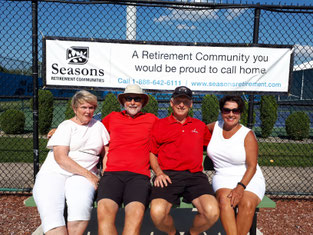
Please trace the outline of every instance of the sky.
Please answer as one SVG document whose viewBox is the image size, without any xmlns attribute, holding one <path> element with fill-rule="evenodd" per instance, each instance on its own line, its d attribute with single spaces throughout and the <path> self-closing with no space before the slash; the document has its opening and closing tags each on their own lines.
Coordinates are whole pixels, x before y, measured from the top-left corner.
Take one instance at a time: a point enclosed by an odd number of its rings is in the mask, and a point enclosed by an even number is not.
<svg viewBox="0 0 313 235">
<path fill-rule="evenodd" d="M 252 43 L 253 19 L 253 9 L 214 9 L 201 12 L 171 8 L 156 8 L 142 7 L 137 9 L 137 40 L 150 41 L 208 42 L 213 43 Z M 102 5 L 64 5 L 56 3 L 40 3 L 38 17 L 40 35 L 48 36 L 113 39 L 125 39 L 125 11 L 126 6 Z M 0 60 L 5 58 L 7 64 L 11 58 L 13 63 L 20 64 L 24 67 L 31 67 L 31 21 L 30 2 L 19 3 L 10 1 L 0 0 L 0 46 Z M 259 43 L 272 44 L 289 44 L 296 45 L 296 64 L 304 63 L 313 59 L 313 45 L 312 14 L 294 14 L 292 20 L 264 11 L 262 15 L 260 37 Z M 171 0 L 182 2 L 205 2 L 251 4 L 286 5 L 294 4 L 313 6 L 313 0 Z M 40 36 L 39 41 L 39 57 L 41 57 L 42 41 Z M 301 53 L 307 58 L 300 59 Z M 271 27 L 266 26 L 271 25 L 277 23 Z M 24 66 L 24 62 L 29 63 Z"/>
<path fill-rule="evenodd" d="M 136 39 L 143 41 L 195 42 L 204 43 L 252 43 L 254 10 L 245 8 L 227 9 L 191 10 L 161 7 L 137 7 L 137 22 Z M 42 36 L 112 39 L 126 40 L 126 19 L 126 6 L 109 4 L 103 5 L 92 5 L 64 4 L 48 2 L 40 2 L 38 16 L 39 20 L 38 27 L 39 31 L 38 46 L 39 63 L 43 61 L 43 53 Z M 0 0 L 0 65 L 10 69 L 21 69 L 26 70 L 30 68 L 32 63 L 31 26 L 31 1 L 20 2 Z M 294 45 L 295 49 L 294 65 L 308 64 L 313 67 L 313 13 L 289 14 L 279 13 L 262 10 L 260 26 L 260 44 L 285 44 Z M 284 5 L 299 4 L 313 7 L 313 0 L 222 0 L 215 0 L 216 3 L 226 3 L 251 4 Z M 209 0 L 171 0 L 183 2 L 213 2 Z M 308 66 L 298 66 L 302 69 Z"/>
</svg>

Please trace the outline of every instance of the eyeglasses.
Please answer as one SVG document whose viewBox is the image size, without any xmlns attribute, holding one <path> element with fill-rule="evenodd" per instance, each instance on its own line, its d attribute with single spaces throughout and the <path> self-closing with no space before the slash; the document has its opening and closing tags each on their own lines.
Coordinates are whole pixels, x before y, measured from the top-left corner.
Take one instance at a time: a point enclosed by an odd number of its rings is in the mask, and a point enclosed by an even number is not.
<svg viewBox="0 0 313 235">
<path fill-rule="evenodd" d="M 131 102 L 133 100 L 136 102 L 140 102 L 142 99 L 142 97 L 138 96 L 136 97 L 126 96 L 125 99 L 127 102 Z"/>
<path fill-rule="evenodd" d="M 221 112 L 224 114 L 230 114 L 228 113 L 233 112 L 233 114 L 237 115 L 241 113 L 239 108 L 232 109 L 226 108 L 222 108 Z"/>
</svg>

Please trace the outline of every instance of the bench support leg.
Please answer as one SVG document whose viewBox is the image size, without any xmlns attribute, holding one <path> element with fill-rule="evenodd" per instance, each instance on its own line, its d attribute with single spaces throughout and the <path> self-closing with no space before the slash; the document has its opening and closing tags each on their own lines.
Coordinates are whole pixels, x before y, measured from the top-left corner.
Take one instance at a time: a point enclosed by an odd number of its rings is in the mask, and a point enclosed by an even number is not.
<svg viewBox="0 0 313 235">
<path fill-rule="evenodd" d="M 259 212 L 259 208 L 256 208 L 252 223 L 249 233 L 251 235 L 256 235 L 257 227 L 257 213 Z"/>
</svg>

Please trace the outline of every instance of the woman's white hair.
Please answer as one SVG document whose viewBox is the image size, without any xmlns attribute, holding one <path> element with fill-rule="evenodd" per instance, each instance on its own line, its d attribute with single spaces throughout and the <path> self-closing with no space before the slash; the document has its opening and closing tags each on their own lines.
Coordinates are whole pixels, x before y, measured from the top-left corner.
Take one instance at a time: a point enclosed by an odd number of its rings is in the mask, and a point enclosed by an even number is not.
<svg viewBox="0 0 313 235">
<path fill-rule="evenodd" d="M 71 104 L 73 108 L 77 108 L 79 104 L 83 104 L 81 103 L 86 102 L 93 105 L 96 109 L 97 105 L 97 97 L 91 93 L 85 90 L 81 90 L 77 92 L 76 92 L 72 98 Z"/>
</svg>

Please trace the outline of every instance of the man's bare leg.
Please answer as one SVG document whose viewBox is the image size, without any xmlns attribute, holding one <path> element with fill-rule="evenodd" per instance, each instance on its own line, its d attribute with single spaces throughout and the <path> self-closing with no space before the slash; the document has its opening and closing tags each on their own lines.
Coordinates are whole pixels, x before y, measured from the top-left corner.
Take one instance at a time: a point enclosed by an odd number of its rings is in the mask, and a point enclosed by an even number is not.
<svg viewBox="0 0 313 235">
<path fill-rule="evenodd" d="M 176 231 L 176 230 L 172 216 L 170 214 L 170 210 L 172 206 L 172 204 L 167 201 L 163 199 L 157 198 L 159 199 L 154 199 L 151 201 L 150 208 L 150 212 L 151 218 L 155 226 L 161 231 L 165 232 L 170 235 L 175 235 Z"/>
<path fill-rule="evenodd" d="M 190 234 L 193 235 L 197 235 L 207 230 L 213 225 L 215 224 L 219 217 L 219 208 L 218 203 L 215 197 L 211 195 L 205 194 L 193 200 L 192 202 L 196 207 L 199 213 L 195 216 L 192 227 L 190 229 Z"/>
<path fill-rule="evenodd" d="M 98 203 L 97 207 L 98 227 L 98 234 L 101 235 L 109 235 L 107 234 L 114 235 L 118 235 L 117 230 L 115 224 L 115 220 L 117 212 L 119 207 L 117 203 L 110 199 L 101 199 Z"/>
<path fill-rule="evenodd" d="M 125 220 L 123 232 L 123 235 L 140 235 L 140 231 L 144 215 L 145 210 L 145 206 L 141 203 L 136 201 L 137 202 L 132 202 L 126 205 L 125 210 Z"/>
</svg>

